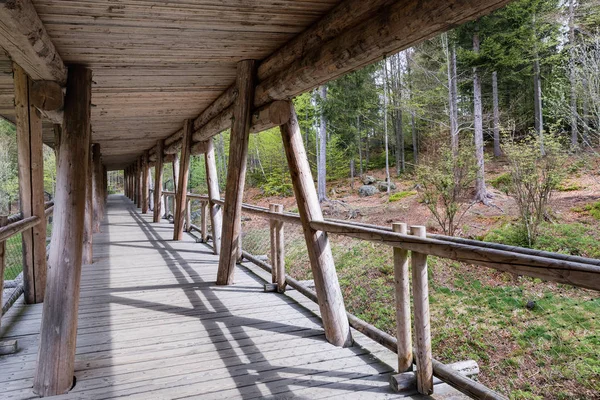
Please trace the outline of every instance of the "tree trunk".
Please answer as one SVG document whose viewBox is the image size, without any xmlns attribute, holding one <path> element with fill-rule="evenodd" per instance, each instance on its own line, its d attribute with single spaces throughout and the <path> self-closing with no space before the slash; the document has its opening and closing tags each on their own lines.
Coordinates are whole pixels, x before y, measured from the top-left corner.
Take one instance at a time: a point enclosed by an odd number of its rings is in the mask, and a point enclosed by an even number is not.
<svg viewBox="0 0 600 400">
<path fill-rule="evenodd" d="M 390 186 L 391 186 L 389 167 L 389 159 L 388 136 L 388 78 L 387 63 L 387 59 L 384 58 L 384 69 L 383 92 L 383 97 L 384 103 L 383 110 L 384 116 L 383 120 L 384 128 L 385 150 L 385 165 L 387 190 L 388 196 L 391 190 Z"/>
<path fill-rule="evenodd" d="M 539 61 L 537 57 L 537 51 L 533 67 L 534 75 L 534 101 L 535 123 L 535 129 L 540 141 L 540 151 L 543 156 L 545 154 L 544 143 L 544 130 L 543 119 L 542 96 L 541 83 Z"/>
<path fill-rule="evenodd" d="M 492 86 L 493 108 L 493 127 L 494 149 L 494 156 L 497 157 L 501 156 L 500 139 L 499 106 L 498 94 L 497 73 L 495 70 L 492 74 Z"/>
<path fill-rule="evenodd" d="M 413 158 L 413 163 L 415 166 L 418 165 L 418 145 L 416 125 L 414 105 L 411 105 L 411 132 L 412 136 Z M 411 66 L 411 57 L 407 53 L 407 72 L 409 84 L 408 97 L 409 102 L 413 96 L 412 89 Z"/>
<path fill-rule="evenodd" d="M 449 46 L 447 42 L 447 35 L 446 38 L 447 69 L 448 81 L 449 105 L 451 145 L 452 151 L 455 157 L 458 155 L 459 149 L 458 111 L 457 89 L 456 60 L 456 52 L 455 45 Z"/>
<path fill-rule="evenodd" d="M 363 174 L 363 167 L 362 146 L 362 140 L 361 131 L 360 120 L 360 116 L 357 116 L 357 127 L 358 143 L 359 163 L 359 170 L 361 177 Z"/>
<path fill-rule="evenodd" d="M 577 149 L 579 145 L 578 141 L 577 112 L 576 85 L 575 70 L 575 42 L 574 19 L 574 6 L 575 0 L 569 0 L 569 18 L 568 22 L 569 26 L 569 70 L 570 92 L 570 111 L 571 133 L 571 145 L 573 149 Z"/>
<path fill-rule="evenodd" d="M 488 197 L 485 184 L 483 127 L 482 116 L 481 83 L 477 67 L 473 67 L 473 72 L 474 117 L 474 136 L 476 159 L 478 169 L 477 171 L 475 200 L 487 203 L 487 199 Z M 478 55 L 480 43 L 479 35 L 476 31 L 473 36 L 473 51 Z"/>
<path fill-rule="evenodd" d="M 327 86 L 324 85 L 319 88 L 319 93 L 321 101 L 319 131 L 319 148 L 317 168 L 318 194 L 319 203 L 327 200 L 326 187 L 326 154 L 327 132 L 327 122 L 324 113 L 324 106 L 327 96 Z"/>
</svg>

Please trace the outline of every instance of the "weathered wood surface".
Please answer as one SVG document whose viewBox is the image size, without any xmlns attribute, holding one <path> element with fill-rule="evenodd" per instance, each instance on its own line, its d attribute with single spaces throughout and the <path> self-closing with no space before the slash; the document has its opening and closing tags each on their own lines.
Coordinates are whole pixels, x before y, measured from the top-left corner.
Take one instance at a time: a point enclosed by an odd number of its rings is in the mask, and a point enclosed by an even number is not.
<svg viewBox="0 0 600 400">
<path fill-rule="evenodd" d="M 208 195 L 212 233 L 214 254 L 219 254 L 221 246 L 222 224 L 222 217 L 221 204 L 217 203 L 220 199 L 220 195 L 217 170 L 213 139 L 211 138 L 206 142 L 207 146 L 207 150 L 205 154 L 205 165 L 207 181 Z"/>
<path fill-rule="evenodd" d="M 153 221 L 155 223 L 159 222 L 162 215 L 163 202 L 162 197 L 163 181 L 164 163 L 163 152 L 164 144 L 164 140 L 158 140 L 157 145 L 157 152 L 155 166 L 155 175 L 154 190 L 153 194 L 154 198 Z"/>
<path fill-rule="evenodd" d="M 85 206 L 86 181 L 88 177 L 88 156 L 91 132 L 90 119 L 92 74 L 90 70 L 80 66 L 70 66 L 65 101 L 65 119 L 62 132 L 57 170 L 54 223 L 48 261 L 48 273 L 45 298 L 43 305 L 44 313 L 41 321 L 40 344 L 41 350 L 36 365 L 36 377 L 33 383 L 36 393 L 46 396 L 64 393 L 71 387 L 73 380 L 74 363 L 82 258 L 82 241 Z"/>
<path fill-rule="evenodd" d="M 183 240 L 184 222 L 187 211 L 188 202 L 187 201 L 187 190 L 189 175 L 190 158 L 192 127 L 192 120 L 186 120 L 184 125 L 183 144 L 180 157 L 178 182 L 176 186 L 176 193 L 174 205 L 174 229 L 173 240 Z"/>
<path fill-rule="evenodd" d="M 411 299 L 408 260 L 408 251 L 400 248 L 393 248 L 394 268 L 395 293 L 396 307 L 396 330 L 398 362 L 398 372 L 402 373 L 411 369 L 413 357 L 412 352 L 411 314 L 410 303 Z M 406 223 L 394 223 L 393 228 L 394 232 L 406 235 L 408 232 Z"/>
<path fill-rule="evenodd" d="M 132 203 L 123 196 L 109 196 L 106 219 L 94 245 L 100 260 L 93 266 L 84 266 L 81 282 L 81 294 L 75 367 L 76 385 L 72 392 L 56 399 L 111 398 L 129 395 L 139 399 L 188 397 L 203 398 L 349 398 L 385 399 L 392 395 L 388 381 L 393 368 L 380 359 L 395 359 L 391 353 L 366 340 L 352 348 L 338 348 L 326 342 L 317 309 L 311 302 L 292 291 L 283 296 L 262 292 L 263 278 L 257 277 L 262 271 L 251 265 L 238 267 L 237 284 L 224 290 L 214 284 L 217 258 L 207 246 L 197 243 L 189 236 L 178 242 L 171 242 L 172 228 L 168 223 L 153 224 L 150 216 L 137 213 Z M 0 335 L 8 339 L 18 339 L 21 349 L 17 354 L 0 357 L 0 384 L 3 396 L 12 399 L 34 398 L 31 387 L 38 346 L 40 305 L 26 306 L 19 301 L 8 314 Z M 364 338 L 356 332 L 357 341 Z"/>
<path fill-rule="evenodd" d="M 226 197 L 223 214 L 222 234 L 217 284 L 222 285 L 229 285 L 234 283 L 234 268 L 239 255 L 241 255 L 241 210 L 244 190 L 251 118 L 252 100 L 254 96 L 256 65 L 255 60 L 245 60 L 238 63 L 237 80 L 236 84 L 238 93 L 233 109 L 233 124 L 231 130 L 228 163 L 228 169 L 226 187 Z"/>
<path fill-rule="evenodd" d="M 42 128 L 42 122 L 39 112 L 31 101 L 32 81 L 21 67 L 15 64 L 13 67 L 14 73 L 15 105 L 18 170 L 19 196 L 21 200 L 21 212 L 25 218 L 33 216 L 39 216 L 41 222 L 22 234 L 23 252 L 23 280 L 26 302 L 31 303 L 41 303 L 44 299 L 46 280 L 46 221 L 44 217 L 45 209 Z M 0 10 L 4 7 L 0 4 Z"/>
<path fill-rule="evenodd" d="M 94 232 L 93 223 L 94 215 L 93 192 L 93 159 L 92 152 L 93 146 L 91 142 L 91 133 L 88 137 L 90 141 L 88 147 L 87 156 L 88 154 L 88 164 L 86 169 L 87 173 L 86 179 L 85 204 L 84 230 L 82 238 L 83 243 L 82 256 L 82 264 L 91 264 L 93 261 L 93 230 Z"/>
<path fill-rule="evenodd" d="M 61 59 L 34 6 L 30 0 L 14 0 L 0 2 L 0 47 L 6 51 L 14 62 L 20 65 L 33 80 L 46 80 L 55 81 L 62 85 L 66 83 L 67 71 Z"/>
<path fill-rule="evenodd" d="M 141 204 L 142 214 L 147 214 L 149 207 L 149 186 L 148 184 L 149 178 L 148 151 L 145 151 L 142 156 L 142 195 Z"/>
<path fill-rule="evenodd" d="M 99 144 L 94 144 L 92 148 L 93 179 L 93 191 L 92 195 L 93 199 L 93 212 L 94 216 L 93 223 L 93 232 L 96 233 L 100 231 L 100 227 L 104 214 L 104 202 L 105 195 L 103 187 L 103 169 L 101 157 L 101 149 Z"/>
<path fill-rule="evenodd" d="M 319 203 L 306 153 L 304 147 L 296 114 L 292 103 L 290 101 L 289 106 L 290 120 L 281 127 L 282 139 L 291 176 L 300 216 L 302 222 L 307 250 L 315 283 L 315 288 L 318 295 L 320 309 L 324 322 L 327 337 L 330 342 L 338 346 L 349 346 L 352 342 L 348 321 L 346 315 L 344 302 L 337 276 L 327 233 L 313 228 L 311 222 L 323 220 L 322 210 Z"/>
</svg>

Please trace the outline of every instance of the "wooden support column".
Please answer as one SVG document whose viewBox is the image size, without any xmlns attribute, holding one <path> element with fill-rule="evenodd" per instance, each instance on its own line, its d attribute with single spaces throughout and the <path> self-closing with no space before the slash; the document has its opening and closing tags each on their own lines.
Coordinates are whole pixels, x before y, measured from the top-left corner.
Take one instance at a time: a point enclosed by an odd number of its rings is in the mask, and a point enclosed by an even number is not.
<svg viewBox="0 0 600 400">
<path fill-rule="evenodd" d="M 40 343 L 33 388 L 39 396 L 48 396 L 66 393 L 72 386 L 73 382 L 81 272 L 83 223 L 84 224 L 86 183 L 88 168 L 90 134 L 91 70 L 80 66 L 70 66 L 65 101 L 64 119 L 57 172 L 56 191 L 54 211 L 54 224 L 48 262 L 48 278 L 39 339 Z"/>
<path fill-rule="evenodd" d="M 271 247 L 272 269 L 272 282 L 277 284 L 277 291 L 282 294 L 285 290 L 286 283 L 285 276 L 285 262 L 284 239 L 284 222 L 273 219 L 270 220 L 271 236 Z M 283 205 L 279 204 L 270 204 L 270 211 L 276 213 L 283 214 Z"/>
<path fill-rule="evenodd" d="M 189 174 L 190 156 L 192 131 L 193 127 L 193 121 L 189 119 L 185 121 L 184 126 L 182 141 L 181 158 L 180 156 L 179 180 L 177 185 L 176 196 L 174 204 L 175 208 L 174 223 L 174 233 L 173 240 L 183 240 L 184 220 L 187 213 L 188 202 L 187 201 L 187 190 Z"/>
<path fill-rule="evenodd" d="M 175 153 L 172 162 L 173 186 L 173 192 L 176 192 L 179 180 L 180 172 L 180 158 L 178 153 Z"/>
<path fill-rule="evenodd" d="M 83 245 L 82 264 L 93 264 L 93 220 L 94 216 L 93 193 L 93 166 L 91 136 L 90 134 L 90 143 L 87 154 L 88 154 L 88 163 L 86 184 L 85 205 L 84 230 L 83 237 Z"/>
<path fill-rule="evenodd" d="M 142 192 L 143 178 L 143 174 L 142 159 L 141 157 L 137 159 L 136 180 L 136 204 L 137 208 L 141 208 L 142 204 L 142 198 L 143 194 Z"/>
<path fill-rule="evenodd" d="M 24 218 L 38 216 L 41 220 L 39 224 L 22 233 L 23 253 L 23 273 L 24 295 L 26 303 L 30 304 L 43 302 L 46 282 L 46 222 L 45 213 L 42 129 L 42 121 L 39 112 L 30 101 L 31 92 L 33 83 L 21 67 L 13 63 L 14 77 L 14 93 L 18 158 L 19 193 L 22 213 Z"/>
<path fill-rule="evenodd" d="M 202 201 L 200 202 L 201 206 L 201 240 L 204 244 L 208 242 L 208 235 L 209 203 L 206 201 Z"/>
<path fill-rule="evenodd" d="M 398 368 L 398 372 L 402 373 L 412 369 L 412 344 L 411 325 L 410 302 L 410 285 L 408 263 L 408 251 L 400 248 L 393 248 L 394 266 L 395 288 L 396 310 L 396 320 Z M 404 223 L 394 223 L 392 226 L 393 231 L 405 235 L 407 234 L 407 225 Z"/>
<path fill-rule="evenodd" d="M 142 214 L 146 214 L 148 212 L 149 204 L 149 187 L 148 183 L 149 179 L 148 154 L 148 151 L 145 151 L 143 155 L 141 160 L 142 170 L 141 179 L 142 177 L 142 187 L 141 191 L 142 193 L 141 204 Z"/>
<path fill-rule="evenodd" d="M 6 263 L 6 241 L 2 240 L 4 241 L 0 241 L 0 306 L 4 304 L 3 303 L 4 275 Z M 0 228 L 6 226 L 8 222 L 8 216 L 4 215 L 0 215 Z M 0 325 L 1 327 L 2 308 L 0 307 Z"/>
<path fill-rule="evenodd" d="M 255 60 L 245 60 L 239 62 L 237 66 L 237 76 L 236 81 L 238 92 L 238 96 L 234 102 L 233 119 L 230 137 L 229 162 L 226 188 L 220 257 L 216 285 L 229 285 L 233 283 L 235 265 L 241 251 L 241 226 L 242 202 L 245 183 L 245 178 L 251 119 L 251 109 L 254 96 L 255 82 Z"/>
<path fill-rule="evenodd" d="M 100 144 L 93 144 L 92 151 L 93 175 L 93 188 L 92 192 L 93 198 L 93 232 L 95 233 L 100 232 L 100 227 L 104 214 L 103 210 L 104 206 L 104 199 L 105 191 L 104 193 L 103 167 L 101 161 L 101 151 Z"/>
<path fill-rule="evenodd" d="M 427 254 L 420 253 L 412 251 L 411 254 L 411 261 L 413 285 L 414 322 L 415 328 L 416 354 L 414 355 L 417 368 L 417 389 L 419 393 L 426 395 L 433 394 L 433 374 L 429 308 L 428 285 L 427 258 Z M 411 235 L 426 238 L 426 228 L 423 226 L 411 226 L 410 231 Z"/>
<path fill-rule="evenodd" d="M 162 209 L 162 199 L 163 177 L 163 162 L 164 140 L 158 140 L 156 148 L 156 158 L 155 169 L 154 198 L 153 221 L 155 223 L 161 222 L 160 221 Z"/>
<path fill-rule="evenodd" d="M 207 182 L 212 232 L 213 248 L 214 254 L 219 254 L 221 246 L 222 224 L 222 214 L 220 205 L 214 202 L 216 200 L 220 200 L 220 195 L 217 171 L 216 161 L 214 149 L 214 143 L 212 137 L 206 141 L 205 165 L 206 169 Z"/>
<path fill-rule="evenodd" d="M 323 218 L 307 156 L 304 148 L 302 136 L 293 104 L 289 102 L 290 118 L 288 122 L 281 126 L 282 139 L 289 167 L 305 238 L 315 284 L 315 288 L 327 340 L 337 346 L 350 346 L 352 342 L 348 320 L 330 246 L 326 232 L 314 230 L 309 224 L 314 221 L 323 221 Z"/>
</svg>

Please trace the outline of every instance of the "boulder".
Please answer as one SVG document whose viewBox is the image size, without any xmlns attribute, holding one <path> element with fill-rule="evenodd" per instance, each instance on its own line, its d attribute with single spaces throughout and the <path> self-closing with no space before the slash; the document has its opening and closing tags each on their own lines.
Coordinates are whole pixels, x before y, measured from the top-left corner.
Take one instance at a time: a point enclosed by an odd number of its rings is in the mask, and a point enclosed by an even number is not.
<svg viewBox="0 0 600 400">
<path fill-rule="evenodd" d="M 364 175 L 361 179 L 364 185 L 370 185 L 375 183 L 376 182 L 376 178 L 372 176 L 368 175 Z"/>
<path fill-rule="evenodd" d="M 379 190 L 374 186 L 368 185 L 364 185 L 360 187 L 358 192 L 361 197 L 371 196 L 379 192 Z"/>
<path fill-rule="evenodd" d="M 387 182 L 383 181 L 379 181 L 378 183 L 377 181 L 377 188 L 382 192 L 387 192 Z M 395 184 L 392 182 L 390 182 L 390 188 L 391 190 L 395 190 L 397 188 Z"/>
</svg>

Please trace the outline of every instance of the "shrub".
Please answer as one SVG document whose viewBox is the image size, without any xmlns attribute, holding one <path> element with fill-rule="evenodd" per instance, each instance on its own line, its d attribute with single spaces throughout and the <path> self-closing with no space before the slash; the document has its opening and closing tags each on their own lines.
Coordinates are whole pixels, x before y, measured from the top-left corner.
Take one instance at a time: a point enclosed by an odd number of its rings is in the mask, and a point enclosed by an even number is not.
<svg viewBox="0 0 600 400">
<path fill-rule="evenodd" d="M 445 234 L 450 235 L 454 234 L 464 215 L 473 204 L 473 202 L 468 203 L 464 201 L 468 197 L 477 173 L 477 166 L 473 156 L 474 152 L 472 144 L 462 143 L 458 154 L 454 155 L 451 150 L 444 146 L 440 146 L 430 153 L 416 168 L 417 181 L 421 188 L 421 199 L 428 207 L 434 218 Z"/>
<path fill-rule="evenodd" d="M 507 193 L 511 182 L 511 177 L 510 173 L 504 173 L 492 179 L 489 182 L 493 187 L 505 193 Z"/>
<path fill-rule="evenodd" d="M 537 238 L 539 225 L 544 221 L 551 196 L 561 182 L 564 175 L 563 167 L 566 160 L 566 155 L 557 139 L 551 135 L 547 135 L 544 140 L 544 155 L 540 151 L 541 143 L 538 137 L 529 137 L 519 142 L 507 140 L 504 146 L 504 152 L 508 161 L 511 180 L 506 193 L 515 200 L 519 213 L 520 221 L 526 232 L 528 245 L 532 246 Z"/>
<path fill-rule="evenodd" d="M 600 220 L 600 201 L 586 205 L 583 209 L 585 211 L 596 220 Z"/>
</svg>

